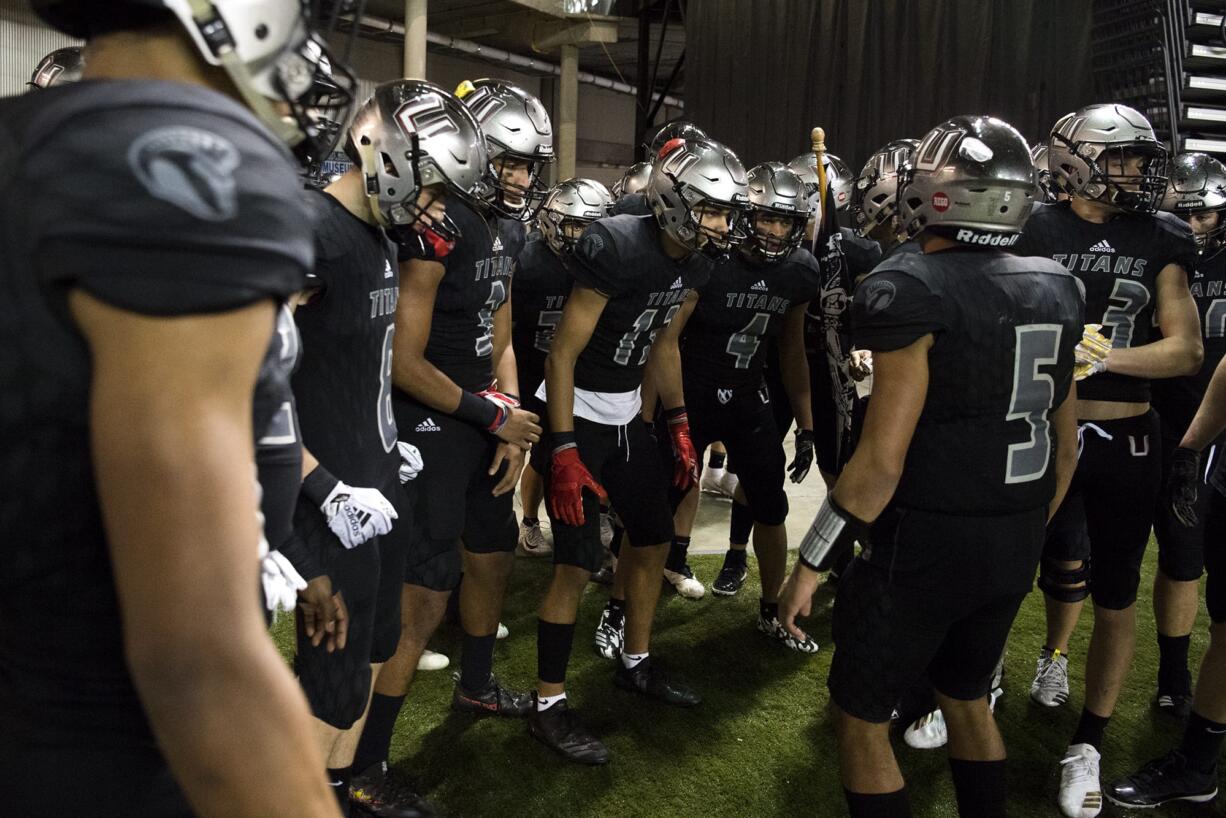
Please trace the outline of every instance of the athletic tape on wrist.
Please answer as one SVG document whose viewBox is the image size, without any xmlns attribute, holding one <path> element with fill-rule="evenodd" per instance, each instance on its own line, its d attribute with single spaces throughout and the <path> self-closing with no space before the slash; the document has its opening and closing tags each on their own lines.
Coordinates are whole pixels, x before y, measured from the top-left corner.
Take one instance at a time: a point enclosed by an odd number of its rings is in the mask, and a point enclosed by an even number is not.
<svg viewBox="0 0 1226 818">
<path fill-rule="evenodd" d="M 828 495 L 801 542 L 799 549 L 799 558 L 809 568 L 816 571 L 826 570 L 825 562 L 838 546 L 850 545 L 867 531 L 868 526 L 841 508 Z"/>
</svg>

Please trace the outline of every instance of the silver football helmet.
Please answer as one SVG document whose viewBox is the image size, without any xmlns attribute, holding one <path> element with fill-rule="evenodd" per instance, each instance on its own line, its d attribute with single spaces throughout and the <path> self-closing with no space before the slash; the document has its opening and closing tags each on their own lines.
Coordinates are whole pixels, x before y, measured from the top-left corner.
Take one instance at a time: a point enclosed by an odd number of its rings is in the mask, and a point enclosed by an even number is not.
<svg viewBox="0 0 1226 818">
<path fill-rule="evenodd" d="M 701 129 L 691 123 L 680 120 L 674 120 L 663 125 L 648 139 L 644 141 L 643 146 L 648 161 L 653 161 L 666 144 L 675 139 L 692 140 L 708 139 L 707 134 Z"/>
<path fill-rule="evenodd" d="M 1003 120 L 988 116 L 958 116 L 946 121 L 924 136 L 911 161 L 903 171 L 898 194 L 899 220 L 909 238 L 931 229 L 943 236 L 965 244 L 1007 247 L 1015 243 L 1030 213 L 1034 197 L 1035 176 L 1029 148 L 1019 132 Z"/>
<path fill-rule="evenodd" d="M 1166 190 L 1167 150 L 1158 140 L 1151 124 L 1139 111 L 1121 104 L 1100 104 L 1089 106 L 1064 116 L 1053 127 L 1049 141 L 1048 163 L 1056 183 L 1068 193 L 1085 199 L 1100 201 L 1126 211 L 1149 213 L 1156 211 Z"/>
<path fill-rule="evenodd" d="M 28 84 L 31 88 L 42 89 L 76 82 L 80 80 L 84 66 L 83 52 L 80 47 L 64 47 L 51 52 L 40 61 L 34 71 Z"/>
<path fill-rule="evenodd" d="M 1205 153 L 1191 152 L 1177 155 L 1172 161 L 1166 193 L 1161 204 L 1161 209 L 1187 219 L 1194 214 L 1218 213 L 1218 224 L 1204 233 L 1194 231 L 1196 243 L 1202 248 L 1219 241 L 1226 230 L 1226 165 Z"/>
<path fill-rule="evenodd" d="M 366 193 L 376 220 L 385 227 L 424 225 L 448 241 L 454 241 L 460 232 L 448 218 L 441 223 L 432 222 L 417 202 L 421 189 L 437 184 L 468 201 L 476 201 L 484 191 L 484 182 L 489 162 L 484 139 L 472 112 L 450 93 L 426 81 L 405 79 L 380 84 L 357 114 L 349 132 L 348 153 L 363 174 Z"/>
<path fill-rule="evenodd" d="M 194 43 L 200 57 L 208 64 L 225 70 L 244 103 L 305 162 L 329 156 L 335 144 L 337 129 L 319 126 L 319 120 L 346 121 L 353 104 L 354 77 L 345 64 L 332 56 L 322 34 L 314 30 L 312 16 L 321 0 L 125 0 L 130 5 L 165 10 L 177 18 Z M 93 0 L 32 0 L 33 9 L 49 24 L 68 35 L 87 38 L 106 5 Z M 285 103 L 289 109 L 288 117 L 277 111 L 273 103 Z M 329 15 L 335 24 L 336 13 Z"/>
<path fill-rule="evenodd" d="M 776 261 L 785 257 L 801 244 L 810 212 L 810 193 L 806 184 L 796 172 L 778 162 L 767 162 L 750 169 L 747 179 L 749 204 L 746 246 L 750 252 L 767 261 Z M 791 221 L 786 233 L 778 235 L 759 223 L 763 217 Z"/>
<path fill-rule="evenodd" d="M 650 177 L 651 169 L 651 162 L 639 162 L 630 166 L 619 181 L 615 183 L 612 189 L 612 193 L 615 199 L 620 199 L 625 196 L 640 192 L 646 187 Z"/>
<path fill-rule="evenodd" d="M 837 212 L 846 212 L 851 205 L 855 178 L 847 164 L 836 155 L 826 154 L 826 168 L 827 184 Z M 809 207 L 811 215 L 820 214 L 819 191 L 819 181 L 813 151 L 796 157 L 787 163 L 787 167 L 800 177 L 809 193 Z"/>
<path fill-rule="evenodd" d="M 652 171 L 646 192 L 649 203 L 663 231 L 683 246 L 716 257 L 724 255 L 732 245 L 741 241 L 740 223 L 748 202 L 747 179 L 742 163 L 732 151 L 719 143 L 706 139 L 674 139 L 652 163 Z M 702 227 L 700 212 L 706 206 L 727 209 L 728 229 L 725 234 Z"/>
<path fill-rule="evenodd" d="M 897 196 L 900 171 L 909 164 L 919 142 L 913 139 L 898 139 L 889 143 L 870 156 L 857 177 L 853 187 L 851 208 L 856 230 L 862 237 L 883 227 L 897 233 Z"/>
<path fill-rule="evenodd" d="M 536 217 L 548 190 L 541 176 L 544 167 L 554 161 L 553 137 L 550 117 L 537 97 L 506 81 L 494 79 L 481 79 L 460 84 L 456 94 L 472 112 L 484 133 L 491 163 L 498 163 L 502 158 L 526 162 L 530 171 L 527 186 L 504 183 L 497 168 L 492 165 L 489 171 L 487 203 L 500 216 L 526 222 Z"/>
<path fill-rule="evenodd" d="M 1052 174 L 1048 162 L 1048 144 L 1041 142 L 1033 145 L 1030 152 L 1032 163 L 1036 177 L 1035 200 L 1051 203 L 1057 201 L 1057 191 L 1053 184 Z"/>
<path fill-rule="evenodd" d="M 554 253 L 562 257 L 571 253 L 584 228 L 596 220 L 608 215 L 614 201 L 612 193 L 600 182 L 590 179 L 577 177 L 563 181 L 550 190 L 538 217 L 541 232 L 547 244 Z"/>
</svg>

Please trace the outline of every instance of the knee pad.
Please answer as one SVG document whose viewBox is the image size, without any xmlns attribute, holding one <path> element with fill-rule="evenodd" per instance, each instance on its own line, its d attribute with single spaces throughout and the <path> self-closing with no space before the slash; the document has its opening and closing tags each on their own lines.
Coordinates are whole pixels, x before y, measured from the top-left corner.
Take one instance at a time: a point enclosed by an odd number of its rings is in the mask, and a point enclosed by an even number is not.
<svg viewBox="0 0 1226 818">
<path fill-rule="evenodd" d="M 462 571 L 462 559 L 458 545 L 454 540 L 439 541 L 431 540 L 422 545 L 420 554 L 410 551 L 406 564 L 404 580 L 406 584 L 414 585 L 437 591 L 452 591 L 458 587 Z"/>
<path fill-rule="evenodd" d="M 769 496 L 751 504 L 752 508 L 754 521 L 766 525 L 774 526 L 783 524 L 786 520 L 789 508 L 788 497 L 781 488 L 778 492 L 774 492 Z"/>
<path fill-rule="evenodd" d="M 1083 560 L 1080 568 L 1068 571 L 1061 569 L 1055 561 L 1044 558 L 1041 562 L 1038 586 L 1047 596 L 1059 602 L 1072 603 L 1083 601 L 1089 596 L 1090 573 L 1089 560 Z M 1069 587 L 1081 583 L 1081 587 Z"/>
</svg>

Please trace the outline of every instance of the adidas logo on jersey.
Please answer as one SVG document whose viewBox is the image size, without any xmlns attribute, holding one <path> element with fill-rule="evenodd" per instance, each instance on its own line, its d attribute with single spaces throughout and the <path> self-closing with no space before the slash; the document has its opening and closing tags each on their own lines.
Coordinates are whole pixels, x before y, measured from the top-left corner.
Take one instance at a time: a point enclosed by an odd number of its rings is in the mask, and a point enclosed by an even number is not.
<svg viewBox="0 0 1226 818">
<path fill-rule="evenodd" d="M 683 285 L 682 277 L 678 276 L 676 280 L 671 284 L 670 289 L 677 289 L 682 287 Z"/>
<path fill-rule="evenodd" d="M 385 267 L 384 278 L 393 278 L 393 272 L 391 264 L 389 260 L 385 259 Z"/>
<path fill-rule="evenodd" d="M 415 432 L 434 432 L 441 431 L 441 427 L 435 423 L 431 417 L 427 417 L 424 421 L 418 424 L 415 428 Z"/>
<path fill-rule="evenodd" d="M 501 240 L 500 236 L 495 236 L 492 247 L 492 252 L 499 252 L 503 251 L 503 244 Z"/>
<path fill-rule="evenodd" d="M 760 280 L 749 288 L 752 289 L 750 290 L 764 292 L 768 290 L 767 284 L 764 280 Z"/>
<path fill-rule="evenodd" d="M 1108 241 L 1104 239 L 1089 248 L 1090 252 L 1116 253 L 1115 249 L 1110 245 Z"/>
</svg>

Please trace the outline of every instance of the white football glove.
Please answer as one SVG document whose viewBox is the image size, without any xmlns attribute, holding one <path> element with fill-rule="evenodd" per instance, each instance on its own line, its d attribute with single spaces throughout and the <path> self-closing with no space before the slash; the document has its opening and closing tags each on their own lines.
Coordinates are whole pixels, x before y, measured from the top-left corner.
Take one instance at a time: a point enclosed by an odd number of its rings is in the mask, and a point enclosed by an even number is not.
<svg viewBox="0 0 1226 818">
<path fill-rule="evenodd" d="M 280 610 L 293 611 L 297 603 L 297 593 L 307 587 L 307 583 L 296 570 L 287 558 L 279 551 L 267 552 L 261 559 L 261 577 L 267 609 L 272 612 Z"/>
<path fill-rule="evenodd" d="M 421 472 L 424 466 L 422 455 L 416 446 L 399 440 L 397 444 L 402 463 L 399 468 L 399 479 L 402 484 L 415 479 Z"/>
<path fill-rule="evenodd" d="M 355 488 L 338 481 L 321 506 L 330 529 L 347 549 L 351 549 L 375 537 L 388 533 L 398 515 L 391 503 L 375 488 Z"/>
</svg>

